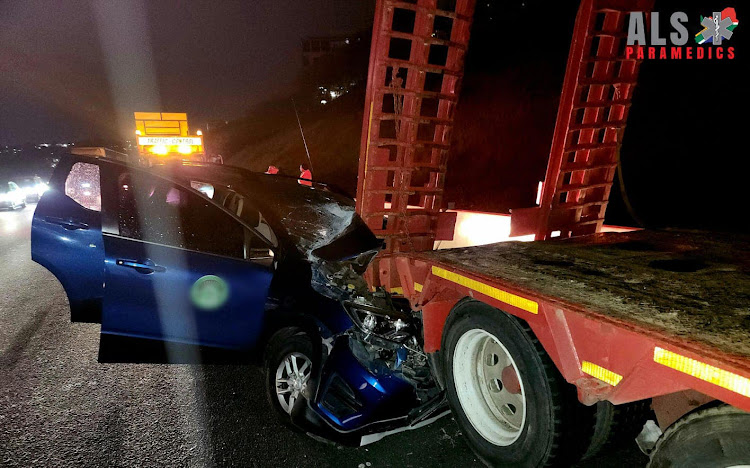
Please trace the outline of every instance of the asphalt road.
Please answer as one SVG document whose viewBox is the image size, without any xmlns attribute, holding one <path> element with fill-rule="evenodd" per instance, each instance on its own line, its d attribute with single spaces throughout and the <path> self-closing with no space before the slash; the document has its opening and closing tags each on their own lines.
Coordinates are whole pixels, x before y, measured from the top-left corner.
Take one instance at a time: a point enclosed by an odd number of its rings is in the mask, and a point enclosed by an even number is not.
<svg viewBox="0 0 750 468">
<path fill-rule="evenodd" d="M 446 417 L 423 429 L 394 435 L 369 446 L 355 449 L 336 447 L 292 431 L 277 422 L 265 400 L 261 374 L 257 367 L 232 365 L 177 365 L 99 364 L 97 360 L 99 325 L 70 323 L 67 302 L 61 286 L 51 274 L 30 260 L 29 230 L 34 204 L 21 211 L 0 213 L 0 466 L 16 467 L 41 466 L 309 466 L 362 467 L 481 466 L 465 442 L 453 418 Z M 646 460 L 633 445 L 581 464 L 581 468 L 645 465 Z"/>
</svg>

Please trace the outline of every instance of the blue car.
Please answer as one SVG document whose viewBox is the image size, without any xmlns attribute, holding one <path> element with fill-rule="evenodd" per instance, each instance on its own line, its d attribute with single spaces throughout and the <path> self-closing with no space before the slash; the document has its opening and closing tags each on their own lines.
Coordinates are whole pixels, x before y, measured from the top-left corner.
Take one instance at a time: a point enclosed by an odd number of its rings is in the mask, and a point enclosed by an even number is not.
<svg viewBox="0 0 750 468">
<path fill-rule="evenodd" d="M 249 358 L 265 367 L 267 398 L 284 422 L 341 444 L 358 445 L 375 441 L 387 434 L 424 425 L 448 412 L 444 394 L 437 384 L 421 342 L 421 324 L 407 302 L 380 290 L 372 291 L 361 276 L 382 245 L 354 211 L 353 201 L 320 185 L 304 186 L 294 179 L 206 163 L 178 163 L 146 169 L 103 158 L 67 154 L 60 161 L 35 211 L 31 235 L 32 259 L 56 275 L 68 297 L 72 321 L 101 323 L 100 362 L 211 362 Z"/>
</svg>

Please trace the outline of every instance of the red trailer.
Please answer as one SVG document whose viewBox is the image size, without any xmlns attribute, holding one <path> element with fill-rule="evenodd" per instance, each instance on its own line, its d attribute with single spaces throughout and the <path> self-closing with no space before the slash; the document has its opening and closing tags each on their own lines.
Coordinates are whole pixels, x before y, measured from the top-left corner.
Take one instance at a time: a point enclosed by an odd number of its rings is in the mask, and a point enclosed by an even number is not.
<svg viewBox="0 0 750 468">
<path fill-rule="evenodd" d="M 357 211 L 387 246 L 367 274 L 372 286 L 403 293 L 423 316 L 425 349 L 441 382 L 446 389 L 455 416 L 474 451 L 486 464 L 508 466 L 568 465 L 599 450 L 619 426 L 639 430 L 651 410 L 662 433 L 657 443 L 643 443 L 651 452 L 651 466 L 730 466 L 750 464 L 750 335 L 748 239 L 705 233 L 680 231 L 601 233 L 640 61 L 624 56 L 629 11 L 651 12 L 653 0 L 583 0 L 577 18 L 539 207 L 512 211 L 512 235 L 535 234 L 535 243 L 510 242 L 459 249 L 433 250 L 436 240 L 450 238 L 456 214 L 444 211 L 442 198 L 453 122 L 474 9 L 474 0 L 449 2 L 377 0 L 361 146 L 357 200 Z"/>
</svg>

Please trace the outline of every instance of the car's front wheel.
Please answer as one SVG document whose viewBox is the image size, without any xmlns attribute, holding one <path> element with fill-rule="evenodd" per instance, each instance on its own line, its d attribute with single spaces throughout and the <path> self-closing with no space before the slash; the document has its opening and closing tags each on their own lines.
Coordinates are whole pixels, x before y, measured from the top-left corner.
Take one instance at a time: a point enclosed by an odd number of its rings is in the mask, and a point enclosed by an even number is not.
<svg viewBox="0 0 750 468">
<path fill-rule="evenodd" d="M 289 417 L 295 405 L 304 404 L 308 398 L 311 390 L 311 379 L 313 375 L 313 345 L 308 335 L 291 329 L 286 329 L 275 334 L 270 340 L 265 353 L 266 391 L 269 401 L 282 421 L 286 423 L 291 422 Z"/>
</svg>

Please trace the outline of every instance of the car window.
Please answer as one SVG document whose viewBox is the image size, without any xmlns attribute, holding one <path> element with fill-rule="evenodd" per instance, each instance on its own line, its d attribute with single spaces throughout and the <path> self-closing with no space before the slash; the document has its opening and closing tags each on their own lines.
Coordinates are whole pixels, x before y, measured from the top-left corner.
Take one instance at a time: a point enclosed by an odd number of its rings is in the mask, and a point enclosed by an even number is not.
<svg viewBox="0 0 750 468">
<path fill-rule="evenodd" d="M 80 162 L 76 162 L 72 167 L 65 182 L 65 194 L 82 206 L 88 209 L 96 211 L 101 211 L 101 202 L 100 179 L 99 166 L 95 164 Z"/>
<path fill-rule="evenodd" d="M 233 213 L 244 221 L 248 225 L 253 227 L 256 233 L 264 239 L 269 244 L 274 247 L 278 247 L 278 240 L 267 221 L 263 218 L 262 214 L 249 203 L 246 202 L 245 197 L 230 189 L 223 193 L 219 193 L 221 204 L 229 211 Z"/>
<path fill-rule="evenodd" d="M 13 182 L 10 182 L 9 184 L 10 190 L 15 191 L 15 190 L 19 190 L 19 188 L 17 184 Z"/>
<path fill-rule="evenodd" d="M 239 258 L 245 258 L 245 239 L 244 228 L 241 224 L 213 205 L 205 198 L 165 180 L 139 172 L 121 174 L 118 183 L 118 222 L 120 234 L 125 237 L 202 252 Z"/>
</svg>

